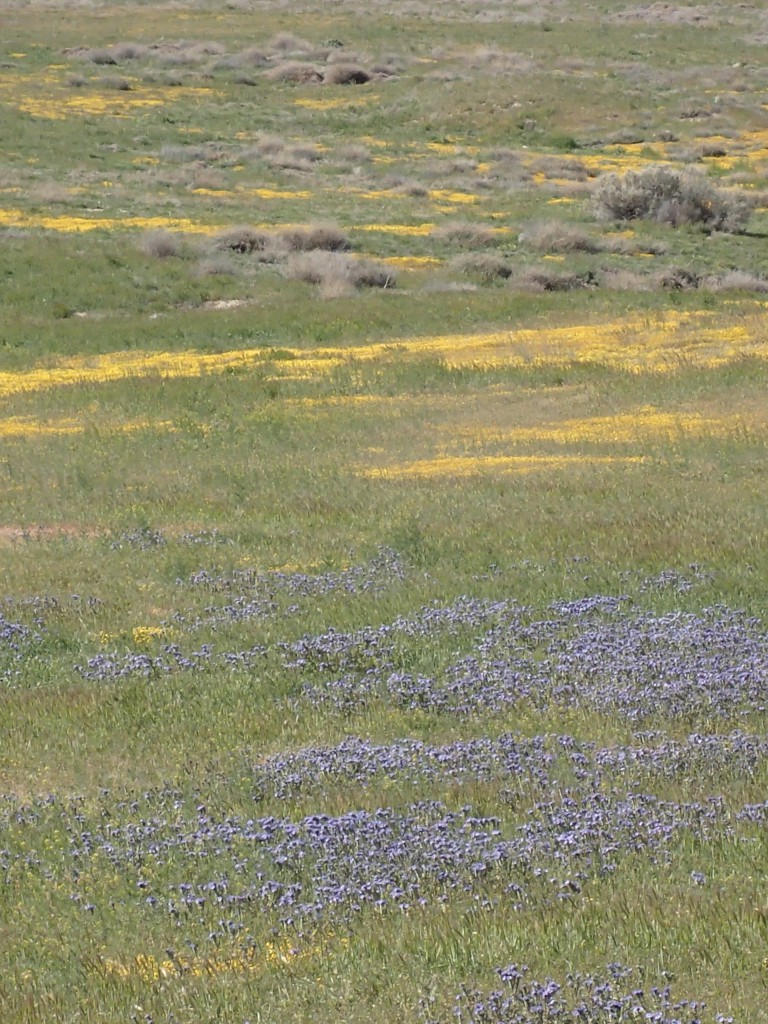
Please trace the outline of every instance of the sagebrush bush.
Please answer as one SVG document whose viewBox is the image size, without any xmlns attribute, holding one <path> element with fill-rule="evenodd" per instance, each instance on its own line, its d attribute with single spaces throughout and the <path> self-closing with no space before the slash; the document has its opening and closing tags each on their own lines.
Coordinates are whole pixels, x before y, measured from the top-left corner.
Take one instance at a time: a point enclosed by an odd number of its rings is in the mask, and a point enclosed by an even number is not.
<svg viewBox="0 0 768 1024">
<path fill-rule="evenodd" d="M 502 278 L 507 279 L 512 275 L 512 267 L 501 258 L 489 253 L 473 253 L 454 257 L 449 265 L 460 273 L 477 276 L 486 283 Z"/>
<path fill-rule="evenodd" d="M 599 218 L 622 221 L 641 219 L 677 226 L 686 224 L 697 225 L 713 230 L 736 232 L 744 229 L 751 213 L 752 203 L 745 195 L 717 188 L 701 174 L 677 170 L 666 166 L 653 166 L 640 171 L 630 171 L 623 175 L 611 174 L 600 176 L 592 196 L 595 212 Z"/>
<path fill-rule="evenodd" d="M 266 232 L 246 226 L 237 226 L 216 235 L 213 240 L 214 250 L 235 252 L 245 254 L 265 251 L 273 238 Z"/>
<path fill-rule="evenodd" d="M 348 250 L 350 246 L 350 240 L 343 230 L 335 225 L 319 223 L 305 226 L 287 228 L 280 231 L 277 236 L 277 243 L 280 248 L 294 252 L 305 252 L 315 250 L 321 250 L 337 252 Z"/>
<path fill-rule="evenodd" d="M 444 241 L 468 248 L 480 248 L 494 244 L 496 237 L 492 229 L 480 223 L 462 220 L 448 222 L 438 226 L 432 230 L 432 235 Z"/>
<path fill-rule="evenodd" d="M 371 74 L 356 64 L 337 63 L 332 65 L 323 73 L 323 81 L 325 84 L 346 85 L 358 85 L 365 84 L 371 80 Z"/>
<path fill-rule="evenodd" d="M 295 253 L 290 256 L 284 265 L 283 271 L 286 277 L 320 286 L 322 292 L 329 297 L 349 293 L 359 288 L 393 288 L 396 284 L 396 276 L 391 267 L 365 259 L 361 259 L 341 253 L 323 253 L 317 251 Z"/>
<path fill-rule="evenodd" d="M 180 256 L 182 252 L 182 242 L 178 235 L 163 229 L 146 231 L 141 238 L 139 244 L 140 249 L 145 255 L 160 259 Z"/>
</svg>

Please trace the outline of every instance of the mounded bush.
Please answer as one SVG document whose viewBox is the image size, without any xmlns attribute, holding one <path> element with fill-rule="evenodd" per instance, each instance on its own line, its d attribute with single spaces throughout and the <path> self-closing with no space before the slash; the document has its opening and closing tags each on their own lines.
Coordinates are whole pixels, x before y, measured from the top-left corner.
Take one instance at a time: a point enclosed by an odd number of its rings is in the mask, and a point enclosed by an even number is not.
<svg viewBox="0 0 768 1024">
<path fill-rule="evenodd" d="M 673 226 L 688 225 L 699 225 L 710 230 L 734 232 L 744 230 L 752 210 L 752 204 L 748 197 L 737 192 L 719 189 L 701 174 L 677 170 L 666 166 L 654 166 L 638 171 L 630 171 L 623 175 L 609 174 L 600 177 L 593 194 L 595 213 L 601 219 L 619 221 L 648 220 Z"/>
</svg>

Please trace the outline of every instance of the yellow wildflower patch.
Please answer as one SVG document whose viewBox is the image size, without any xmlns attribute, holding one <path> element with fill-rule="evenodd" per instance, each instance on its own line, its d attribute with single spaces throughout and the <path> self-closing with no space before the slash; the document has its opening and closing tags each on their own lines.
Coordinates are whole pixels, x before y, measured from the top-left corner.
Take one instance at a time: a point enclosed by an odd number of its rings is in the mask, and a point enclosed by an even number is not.
<svg viewBox="0 0 768 1024">
<path fill-rule="evenodd" d="M 756 421 L 747 423 L 744 417 L 722 416 L 707 416 L 701 413 L 684 410 L 672 411 L 646 405 L 624 413 L 608 416 L 561 420 L 533 426 L 518 427 L 508 430 L 500 430 L 494 427 L 479 429 L 475 426 L 462 429 L 453 424 L 449 428 L 452 441 L 464 439 L 473 443 L 503 443 L 508 444 L 545 443 L 568 444 L 580 443 L 597 444 L 613 443 L 624 444 L 673 441 L 680 438 L 744 436 L 747 430 L 765 430 L 766 424 L 761 425 Z"/>
<path fill-rule="evenodd" d="M 181 218 L 154 216 L 148 217 L 126 217 L 120 218 L 88 216 L 30 214 L 20 209 L 8 208 L 0 210 L 0 226 L 22 228 L 39 228 L 68 233 L 77 233 L 98 230 L 133 229 L 155 229 L 159 228 L 197 234 L 209 234 L 223 229 L 224 225 L 204 225 L 187 218 Z"/>
<path fill-rule="evenodd" d="M 175 427 L 171 421 L 158 421 L 138 420 L 121 423 L 96 424 L 84 423 L 81 418 L 65 418 L 45 422 L 41 422 L 29 417 L 10 417 L 0 421 L 0 437 L 9 438 L 27 438 L 74 435 L 82 434 L 92 430 L 102 433 L 130 433 L 146 430 L 174 431 Z"/>
<path fill-rule="evenodd" d="M 268 970 L 282 967 L 323 953 L 322 946 L 298 947 L 287 940 L 277 942 L 266 942 L 262 948 L 251 947 L 235 950 L 229 953 L 215 953 L 208 956 L 178 954 L 172 958 L 161 958 L 142 953 L 128 960 L 100 957 L 97 968 L 107 976 L 125 979 L 135 978 L 145 981 L 155 981 L 174 978 L 212 976 L 227 974 L 258 974 Z M 346 945 L 347 940 L 341 939 L 342 945 Z"/>
<path fill-rule="evenodd" d="M 424 459 L 383 468 L 363 469 L 361 475 L 372 478 L 415 478 L 466 477 L 484 473 L 523 474 L 539 471 L 567 469 L 579 464 L 590 467 L 612 464 L 640 464 L 647 460 L 642 456 L 569 455 L 520 455 L 440 456 L 430 459 Z"/>
<path fill-rule="evenodd" d="M 435 189 L 429 191 L 429 198 L 432 200 L 458 204 L 466 204 L 470 205 L 477 202 L 478 196 L 472 193 L 451 191 L 447 189 Z"/>
<path fill-rule="evenodd" d="M 150 644 L 155 640 L 165 636 L 167 632 L 163 627 L 155 626 L 137 626 L 132 629 L 132 638 L 134 643 L 139 646 L 144 646 Z"/>
<path fill-rule="evenodd" d="M 351 97 L 300 98 L 294 101 L 295 106 L 316 111 L 322 111 L 340 109 L 365 103 L 370 103 L 379 99 L 378 95 L 367 93 L 362 93 L 358 91 Z"/>
<path fill-rule="evenodd" d="M 432 336 L 338 348 L 290 349 L 287 358 L 274 360 L 271 348 L 238 349 L 210 354 L 194 350 L 170 352 L 119 351 L 95 357 L 77 357 L 28 370 L 0 372 L 0 396 L 28 393 L 60 386 L 88 383 L 92 384 L 155 375 L 169 379 L 248 370 L 254 366 L 268 364 L 270 377 L 301 381 L 322 376 L 351 360 L 366 361 L 428 355 L 442 359 L 447 366 L 506 367 L 510 366 L 559 365 L 570 362 L 597 363 L 636 372 L 668 372 L 683 366 L 718 366 L 740 357 L 768 358 L 768 340 L 762 326 L 762 316 L 744 317 L 737 324 L 720 324 L 709 311 L 667 313 L 656 319 L 635 317 L 606 322 L 574 324 L 554 328 L 533 328 L 484 333 Z M 762 313 L 765 304 L 755 302 L 755 313 Z"/>
</svg>

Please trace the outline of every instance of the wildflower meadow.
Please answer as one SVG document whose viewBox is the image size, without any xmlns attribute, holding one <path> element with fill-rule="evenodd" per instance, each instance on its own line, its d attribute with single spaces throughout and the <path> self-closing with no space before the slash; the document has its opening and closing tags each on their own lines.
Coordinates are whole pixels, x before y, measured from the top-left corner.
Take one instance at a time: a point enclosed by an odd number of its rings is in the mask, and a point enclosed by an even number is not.
<svg viewBox="0 0 768 1024">
<path fill-rule="evenodd" d="M 0 737 L 0 1024 L 768 1024 L 768 342 L 765 330 L 768 286 L 768 4 L 489 0 L 482 2 L 267 0 L 11 0 L 0 14 Z"/>
</svg>

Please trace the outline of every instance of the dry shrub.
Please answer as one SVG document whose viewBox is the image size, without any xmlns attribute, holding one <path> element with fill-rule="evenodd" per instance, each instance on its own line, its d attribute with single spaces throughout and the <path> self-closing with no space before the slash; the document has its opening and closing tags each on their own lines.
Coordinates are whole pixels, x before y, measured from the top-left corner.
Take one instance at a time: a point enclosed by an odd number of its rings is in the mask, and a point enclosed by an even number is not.
<svg viewBox="0 0 768 1024">
<path fill-rule="evenodd" d="M 306 172 L 312 170 L 313 164 L 323 159 L 323 152 L 314 146 L 298 144 L 281 149 L 266 156 L 266 160 L 269 165 L 276 168 L 286 170 L 294 170 Z"/>
<path fill-rule="evenodd" d="M 429 195 L 429 189 L 420 182 L 406 179 L 400 182 L 394 186 L 395 191 L 399 194 L 407 196 L 411 198 L 427 198 Z"/>
<path fill-rule="evenodd" d="M 365 84 L 371 80 L 371 74 L 358 65 L 346 63 L 336 63 L 329 66 L 325 71 L 323 75 L 323 83 L 334 85 L 360 85 Z"/>
<path fill-rule="evenodd" d="M 546 178 L 554 178 L 577 182 L 582 182 L 587 180 L 589 176 L 589 171 L 584 162 L 551 156 L 547 156 L 536 159 L 531 165 L 530 169 L 532 173 L 543 173 Z"/>
<path fill-rule="evenodd" d="M 116 65 L 118 62 L 112 49 L 97 48 L 88 50 L 82 53 L 82 59 L 98 65 Z"/>
<path fill-rule="evenodd" d="M 314 44 L 305 39 L 288 32 L 279 32 L 267 43 L 268 47 L 271 51 L 285 54 L 288 53 L 298 53 L 310 51 L 314 48 Z"/>
<path fill-rule="evenodd" d="M 577 252 L 596 253 L 604 250 L 605 244 L 602 240 L 573 225 L 557 221 L 549 221 L 535 224 L 519 235 L 519 241 L 534 250 L 547 253 L 572 253 Z"/>
<path fill-rule="evenodd" d="M 246 226 L 240 226 L 229 229 L 214 236 L 213 245 L 216 250 L 247 254 L 266 251 L 272 242 L 272 237 L 266 232 Z"/>
<path fill-rule="evenodd" d="M 184 52 L 190 57 L 196 60 L 200 60 L 210 56 L 221 56 L 227 51 L 223 44 L 213 41 L 202 41 L 192 44 L 185 48 Z"/>
<path fill-rule="evenodd" d="M 340 147 L 334 153 L 334 159 L 337 163 L 359 165 L 365 163 L 369 163 L 372 159 L 370 151 L 364 146 L 356 144 L 348 144 Z"/>
<path fill-rule="evenodd" d="M 265 72 L 265 77 L 273 81 L 300 84 L 318 83 L 322 81 L 322 76 L 315 66 L 307 63 L 297 62 L 284 62 Z"/>
<path fill-rule="evenodd" d="M 508 279 L 512 273 L 512 267 L 502 259 L 494 255 L 485 253 L 459 255 L 450 261 L 451 268 L 461 273 L 480 277 L 486 284 L 499 279 Z"/>
<path fill-rule="evenodd" d="M 484 225 L 469 221 L 452 221 L 434 228 L 432 232 L 433 237 L 468 248 L 480 248 L 492 245 L 496 240 L 493 230 Z"/>
<path fill-rule="evenodd" d="M 180 256 L 182 252 L 182 242 L 178 235 L 163 229 L 146 231 L 140 238 L 139 247 L 145 255 L 158 259 L 163 259 Z"/>
<path fill-rule="evenodd" d="M 223 255 L 216 255 L 199 260 L 194 271 L 196 277 L 223 276 L 236 276 L 237 269 L 232 260 Z"/>
<path fill-rule="evenodd" d="M 97 85 L 105 89 L 109 89 L 117 91 L 133 91 L 133 86 L 130 81 L 124 78 L 115 76 L 106 76 L 98 79 Z"/>
<path fill-rule="evenodd" d="M 115 44 L 110 50 L 117 61 L 141 59 L 147 55 L 147 48 L 145 45 L 131 42 L 123 42 Z"/>
<path fill-rule="evenodd" d="M 269 59 L 267 54 L 261 49 L 257 47 L 249 47 L 239 53 L 233 58 L 235 63 L 241 66 L 248 67 L 261 67 L 267 64 Z"/>
<path fill-rule="evenodd" d="M 282 229 L 277 236 L 277 245 L 284 250 L 290 252 L 307 252 L 315 250 L 323 250 L 329 252 L 342 252 L 350 249 L 350 242 L 348 236 L 337 225 L 320 223 L 301 227 Z"/>
<path fill-rule="evenodd" d="M 732 290 L 756 292 L 768 292 L 768 280 L 755 274 L 738 270 L 732 270 L 723 274 L 710 276 L 702 280 L 701 286 L 711 291 L 721 291 Z"/>
<path fill-rule="evenodd" d="M 623 268 L 609 268 L 602 273 L 600 281 L 601 286 L 611 290 L 634 292 L 645 292 L 654 290 L 655 286 L 654 280 L 650 275 L 642 274 Z"/>
<path fill-rule="evenodd" d="M 67 77 L 66 82 L 67 85 L 73 88 L 83 88 L 89 84 L 88 79 L 80 75 L 73 74 Z"/>
<path fill-rule="evenodd" d="M 276 154 L 282 152 L 286 147 L 285 141 L 282 137 L 271 135 L 266 135 L 260 137 L 257 141 L 244 152 L 243 156 L 254 156 L 263 157 Z"/>
<path fill-rule="evenodd" d="M 657 285 L 664 289 L 680 291 L 685 290 L 692 290 L 698 288 L 702 280 L 700 275 L 686 268 L 676 267 L 669 267 L 661 271 L 656 277 Z"/>
<path fill-rule="evenodd" d="M 655 166 L 637 172 L 631 171 L 622 176 L 611 174 L 600 176 L 593 194 L 595 213 L 599 218 L 625 221 L 644 219 L 677 227 L 681 225 L 699 225 L 707 229 L 735 232 L 744 230 L 754 204 L 746 195 L 717 188 L 702 175 L 690 172 L 682 172 L 666 166 Z"/>
<path fill-rule="evenodd" d="M 293 254 L 286 260 L 283 268 L 285 276 L 291 279 L 319 285 L 324 295 L 328 296 L 345 294 L 362 287 L 393 288 L 396 284 L 396 278 L 392 268 L 366 259 L 361 259 L 341 253 L 326 254 L 301 252 Z"/>
<path fill-rule="evenodd" d="M 569 291 L 595 285 L 597 281 L 590 275 L 583 276 L 570 273 L 559 273 L 548 268 L 529 268 L 510 278 L 510 283 L 514 290 L 540 292 L 558 292 Z"/>
<path fill-rule="evenodd" d="M 175 144 L 164 144 L 159 151 L 159 156 L 162 161 L 177 163 L 200 162 L 205 161 L 213 156 L 213 152 L 206 147 L 202 146 Z"/>
</svg>

